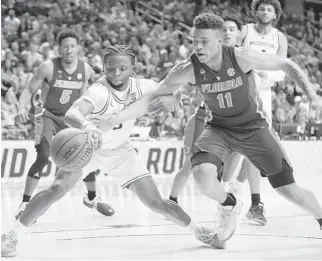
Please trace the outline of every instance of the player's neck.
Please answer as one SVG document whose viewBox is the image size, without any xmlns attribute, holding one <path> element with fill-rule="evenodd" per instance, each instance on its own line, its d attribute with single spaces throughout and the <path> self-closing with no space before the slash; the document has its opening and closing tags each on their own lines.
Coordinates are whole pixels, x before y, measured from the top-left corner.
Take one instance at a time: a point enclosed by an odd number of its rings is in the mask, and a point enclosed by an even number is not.
<svg viewBox="0 0 322 261">
<path fill-rule="evenodd" d="M 71 73 L 76 70 L 74 69 L 76 68 L 78 63 L 78 59 L 77 59 L 71 63 L 67 63 L 62 59 L 61 58 L 61 63 L 63 67 L 68 73 Z"/>
<path fill-rule="evenodd" d="M 270 33 L 272 28 L 272 24 L 265 24 L 257 23 L 256 25 L 255 23 L 255 28 L 258 33 L 264 35 L 268 34 Z"/>
<path fill-rule="evenodd" d="M 206 64 L 211 70 L 215 71 L 219 71 L 221 69 L 223 61 L 223 55 L 222 48 L 219 48 L 217 54 L 213 56 L 210 62 L 206 63 Z"/>
</svg>

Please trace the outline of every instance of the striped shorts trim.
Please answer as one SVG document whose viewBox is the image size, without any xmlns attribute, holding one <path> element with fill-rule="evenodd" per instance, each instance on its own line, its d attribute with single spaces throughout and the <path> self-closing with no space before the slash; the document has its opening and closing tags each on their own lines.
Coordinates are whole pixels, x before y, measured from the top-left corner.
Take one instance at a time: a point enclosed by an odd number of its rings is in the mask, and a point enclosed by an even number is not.
<svg viewBox="0 0 322 261">
<path fill-rule="evenodd" d="M 122 190 L 123 189 L 126 188 L 130 188 L 128 187 L 134 182 L 145 177 L 147 177 L 151 176 L 151 177 L 153 176 L 149 173 L 146 173 L 135 177 L 131 179 L 125 183 L 121 185 Z"/>
</svg>

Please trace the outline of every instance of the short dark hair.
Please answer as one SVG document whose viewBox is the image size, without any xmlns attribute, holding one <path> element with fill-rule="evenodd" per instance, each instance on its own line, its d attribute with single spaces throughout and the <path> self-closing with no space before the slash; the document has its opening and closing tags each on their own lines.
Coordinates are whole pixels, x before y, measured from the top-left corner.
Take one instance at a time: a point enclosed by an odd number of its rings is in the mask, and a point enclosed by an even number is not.
<svg viewBox="0 0 322 261">
<path fill-rule="evenodd" d="M 71 29 L 67 29 L 65 30 L 60 32 L 57 37 L 57 41 L 60 46 L 62 42 L 62 41 L 67 38 L 70 37 L 76 39 L 77 43 L 78 44 L 80 40 L 80 39 L 79 35 L 73 30 Z"/>
<path fill-rule="evenodd" d="M 256 11 L 257 11 L 259 6 L 262 4 L 272 5 L 274 8 L 276 13 L 276 17 L 275 22 L 276 24 L 278 22 L 283 12 L 280 2 L 277 0 L 253 0 L 251 4 L 252 15 L 255 17 L 256 17 Z"/>
<path fill-rule="evenodd" d="M 224 21 L 223 20 L 221 17 L 211 13 L 202 13 L 200 14 L 194 18 L 193 25 L 194 28 L 199 29 L 208 29 L 221 30 L 223 26 Z"/>
<path fill-rule="evenodd" d="M 224 16 L 223 19 L 225 22 L 228 21 L 234 22 L 237 26 L 238 30 L 242 30 L 241 29 L 243 25 L 243 23 L 236 15 L 232 14 L 228 14 Z"/>
<path fill-rule="evenodd" d="M 129 45 L 124 45 L 114 44 L 116 45 L 111 45 L 108 47 L 106 52 L 103 57 L 104 64 L 105 66 L 108 57 L 114 55 L 129 56 L 133 66 L 135 63 L 135 57 L 136 57 L 131 46 Z"/>
</svg>

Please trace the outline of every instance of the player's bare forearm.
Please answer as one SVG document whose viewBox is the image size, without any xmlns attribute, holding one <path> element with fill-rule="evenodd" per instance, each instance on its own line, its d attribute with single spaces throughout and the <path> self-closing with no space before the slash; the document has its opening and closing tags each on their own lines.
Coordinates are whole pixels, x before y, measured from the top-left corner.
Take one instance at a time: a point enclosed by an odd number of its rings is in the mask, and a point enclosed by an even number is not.
<svg viewBox="0 0 322 261">
<path fill-rule="evenodd" d="M 64 121 L 67 126 L 82 129 L 88 124 L 88 122 L 85 117 L 93 111 L 93 105 L 89 102 L 81 98 L 80 99 L 76 101 L 72 107 L 66 112 Z"/>
<path fill-rule="evenodd" d="M 317 95 L 304 71 L 295 63 L 290 60 L 288 60 L 282 65 L 282 69 L 288 77 L 290 77 L 294 83 L 304 91 L 310 100 L 316 99 Z"/>
<path fill-rule="evenodd" d="M 42 85 L 47 78 L 48 80 L 48 75 L 51 75 L 52 73 L 48 65 L 48 62 L 43 62 L 37 69 L 37 70 L 28 83 L 26 87 L 21 94 L 20 98 L 19 99 L 20 106 L 21 106 L 25 107 L 28 103 L 29 105 L 32 96 Z"/>
<path fill-rule="evenodd" d="M 164 95 L 156 98 L 151 101 L 151 96 L 152 98 L 153 92 L 145 96 L 131 104 L 126 108 L 117 114 L 110 117 L 108 121 L 110 125 L 117 125 L 122 123 L 126 121 L 136 119 L 146 114 L 152 107 L 157 108 L 162 111 L 167 111 L 171 107 L 172 107 L 180 101 L 181 96 L 181 92 L 177 92 L 173 95 Z"/>
<path fill-rule="evenodd" d="M 137 119 L 147 113 L 147 110 L 150 100 L 152 94 L 149 94 L 144 96 L 140 99 L 136 101 L 131 104 L 126 108 L 117 114 L 112 116 L 110 119 L 111 124 L 113 125 L 117 125 L 129 120 Z"/>
<path fill-rule="evenodd" d="M 191 61 L 190 62 L 190 59 L 181 62 L 173 67 L 164 80 L 160 83 L 158 87 L 154 92 L 152 96 L 152 98 L 159 96 L 166 95 L 174 94 L 181 86 L 189 82 L 194 84 L 194 73 Z"/>
<path fill-rule="evenodd" d="M 29 82 L 26 87 L 22 92 L 20 96 L 19 101 L 20 106 L 26 106 L 30 103 L 32 95 L 40 88 L 43 81 L 40 79 L 39 79 L 37 75 L 34 75 Z"/>
</svg>

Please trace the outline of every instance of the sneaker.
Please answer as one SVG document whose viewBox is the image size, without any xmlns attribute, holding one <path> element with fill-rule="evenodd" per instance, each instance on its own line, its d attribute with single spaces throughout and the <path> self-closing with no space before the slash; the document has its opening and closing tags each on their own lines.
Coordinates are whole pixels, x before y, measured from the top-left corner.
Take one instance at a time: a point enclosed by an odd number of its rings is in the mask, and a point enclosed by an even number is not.
<svg viewBox="0 0 322 261">
<path fill-rule="evenodd" d="M 17 234 L 16 234 L 12 231 L 9 232 L 1 235 L 1 257 L 12 257 L 16 256 L 16 246 L 18 242 Z"/>
<path fill-rule="evenodd" d="M 195 235 L 196 239 L 214 248 L 221 249 L 225 249 L 226 247 L 226 242 L 220 241 L 216 233 L 212 230 L 205 227 L 198 227 L 198 229 L 195 233 Z"/>
<path fill-rule="evenodd" d="M 19 207 L 17 211 L 15 216 L 15 220 L 18 220 L 22 214 L 26 207 L 28 203 L 29 202 L 22 202 Z"/>
<path fill-rule="evenodd" d="M 240 213 L 242 203 L 238 198 L 235 206 L 223 206 L 221 207 L 221 211 L 219 225 L 217 235 L 218 233 L 218 237 L 221 241 L 225 241 L 230 239 L 233 235 L 236 229 L 237 223 L 237 219 Z"/>
<path fill-rule="evenodd" d="M 261 225 L 266 225 L 267 221 L 266 217 L 264 215 L 264 204 L 260 202 L 258 205 L 252 205 L 246 215 L 246 217 L 250 219 L 255 221 Z"/>
<path fill-rule="evenodd" d="M 87 207 L 91 209 L 96 210 L 100 213 L 106 216 L 112 216 L 115 212 L 113 208 L 108 204 L 103 202 L 102 201 L 100 197 L 96 195 L 95 199 L 89 200 L 87 193 L 83 199 L 83 204 Z"/>
</svg>

